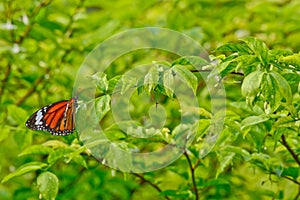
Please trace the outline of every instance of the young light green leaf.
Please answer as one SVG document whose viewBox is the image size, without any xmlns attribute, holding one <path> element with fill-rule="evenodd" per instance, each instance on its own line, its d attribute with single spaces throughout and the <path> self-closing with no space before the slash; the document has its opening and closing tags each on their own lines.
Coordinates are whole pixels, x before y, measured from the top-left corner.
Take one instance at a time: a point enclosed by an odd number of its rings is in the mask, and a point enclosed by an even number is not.
<svg viewBox="0 0 300 200">
<path fill-rule="evenodd" d="M 15 171 L 9 174 L 3 178 L 2 183 L 3 183 L 15 177 L 20 176 L 27 173 L 34 171 L 36 171 L 40 169 L 42 169 L 48 166 L 48 164 L 40 162 L 30 162 L 21 166 Z"/>
<path fill-rule="evenodd" d="M 124 94 L 127 90 L 136 86 L 137 85 L 137 81 L 136 78 L 128 76 L 122 76 L 122 83 L 121 94 Z"/>
<path fill-rule="evenodd" d="M 216 177 L 216 179 L 219 175 L 219 174 L 223 172 L 225 168 L 226 167 L 231 164 L 232 161 L 235 155 L 235 153 L 234 152 L 230 152 L 224 151 L 226 152 L 223 152 L 219 154 L 218 153 L 218 158 L 220 165 L 217 170 Z"/>
<path fill-rule="evenodd" d="M 68 147 L 68 144 L 65 143 L 59 140 L 49 140 L 45 142 L 41 145 L 48 146 L 49 146 L 53 148 L 53 149 L 60 148 L 64 148 Z"/>
<path fill-rule="evenodd" d="M 287 81 L 278 73 L 274 71 L 271 71 L 270 74 L 274 79 L 276 85 L 279 90 L 280 95 L 285 98 L 286 102 L 289 104 L 293 103 L 292 102 L 292 92 L 290 87 Z"/>
<path fill-rule="evenodd" d="M 46 200 L 55 200 L 56 197 L 58 192 L 59 186 L 59 181 L 55 174 L 52 173 L 47 171 L 40 174 L 37 179 L 37 184 L 40 194 L 40 198 L 42 198 Z"/>
<path fill-rule="evenodd" d="M 219 47 L 214 51 L 217 52 L 232 52 L 232 53 L 236 52 L 240 54 L 249 54 L 251 53 L 251 49 L 250 51 L 249 47 L 242 43 L 228 43 L 226 44 L 225 44 Z"/>
<path fill-rule="evenodd" d="M 97 116 L 99 121 L 102 120 L 103 117 L 109 112 L 111 108 L 110 106 L 110 102 L 111 100 L 110 95 L 105 95 L 100 97 L 95 100 L 95 107 Z"/>
<path fill-rule="evenodd" d="M 119 84 L 119 82 L 122 77 L 121 75 L 116 75 L 118 76 L 115 76 L 108 81 L 108 91 L 119 90 L 119 88 L 115 88 L 117 84 L 118 86 Z"/>
<path fill-rule="evenodd" d="M 69 157 L 69 153 L 70 154 L 75 151 L 71 148 L 61 148 L 63 149 L 58 149 L 50 153 L 47 159 L 47 162 L 51 165 L 55 163 L 58 159 L 63 158 L 65 159 Z"/>
<path fill-rule="evenodd" d="M 191 65 L 195 67 L 196 68 L 200 68 L 209 64 L 209 62 L 205 59 L 201 57 L 197 56 L 183 56 L 185 57 L 181 57 L 173 62 L 172 65 L 172 66 L 179 65 Z"/>
<path fill-rule="evenodd" d="M 255 71 L 246 76 L 243 82 L 241 87 L 242 95 L 248 99 L 245 100 L 249 101 L 249 102 L 251 106 L 253 102 L 259 91 L 259 90 L 264 72 L 260 71 Z"/>
<path fill-rule="evenodd" d="M 294 66 L 296 69 L 297 70 L 299 71 L 300 69 L 300 53 L 296 54 L 290 55 L 283 57 L 279 58 L 279 60 L 278 61 L 282 63 L 286 63 L 285 64 Z"/>
<path fill-rule="evenodd" d="M 172 98 L 173 97 L 174 89 L 174 74 L 172 70 L 173 69 L 168 69 L 164 71 L 163 82 L 165 91 L 168 97 Z"/>
<path fill-rule="evenodd" d="M 103 92 L 107 91 L 108 87 L 108 83 L 107 76 L 105 73 L 101 72 L 97 72 L 96 74 L 90 76 L 90 77 L 94 83 L 101 92 Z"/>
<path fill-rule="evenodd" d="M 151 92 L 155 87 L 158 83 L 159 79 L 159 73 L 157 65 L 154 65 L 145 76 L 144 81 L 144 86 L 146 93 L 147 91 L 149 95 Z"/>
<path fill-rule="evenodd" d="M 265 115 L 260 115 L 258 116 L 251 116 L 244 119 L 241 123 L 241 129 L 243 129 L 249 126 L 250 126 L 264 122 L 270 119 L 269 118 L 269 117 Z"/>
<path fill-rule="evenodd" d="M 34 154 L 46 155 L 52 152 L 53 150 L 53 149 L 47 146 L 41 145 L 32 145 L 28 147 L 19 154 L 19 156 L 29 155 Z"/>
<path fill-rule="evenodd" d="M 176 65 L 173 67 L 172 68 L 176 75 L 177 75 L 181 78 L 183 78 L 187 85 L 193 90 L 194 94 L 196 94 L 196 92 L 198 84 L 197 78 L 193 73 L 188 70 L 183 66 L 179 65 Z"/>
<path fill-rule="evenodd" d="M 261 63 L 265 66 L 267 65 L 269 61 L 268 58 L 268 52 L 269 50 L 265 43 L 260 40 L 257 39 L 252 37 L 249 37 L 242 40 L 242 41 L 246 42 L 245 43 L 251 50 L 259 59 Z"/>
</svg>

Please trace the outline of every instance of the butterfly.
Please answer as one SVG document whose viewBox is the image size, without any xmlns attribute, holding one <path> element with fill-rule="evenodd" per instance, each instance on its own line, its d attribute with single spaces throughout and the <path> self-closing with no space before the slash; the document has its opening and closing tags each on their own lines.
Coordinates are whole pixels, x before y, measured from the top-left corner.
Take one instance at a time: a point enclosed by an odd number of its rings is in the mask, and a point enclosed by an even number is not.
<svg viewBox="0 0 300 200">
<path fill-rule="evenodd" d="M 47 131 L 54 135 L 64 136 L 72 133 L 75 129 L 75 115 L 77 106 L 77 102 L 78 98 L 75 96 L 69 100 L 65 100 L 57 102 L 41 108 L 34 113 L 32 115 L 26 122 L 26 127 L 33 130 L 40 130 Z"/>
</svg>

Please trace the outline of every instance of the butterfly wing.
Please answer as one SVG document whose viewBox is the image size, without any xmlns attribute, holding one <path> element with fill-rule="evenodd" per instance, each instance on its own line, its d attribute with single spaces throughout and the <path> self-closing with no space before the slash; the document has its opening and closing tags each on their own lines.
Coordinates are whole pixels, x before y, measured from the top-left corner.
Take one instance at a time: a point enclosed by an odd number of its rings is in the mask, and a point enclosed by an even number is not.
<svg viewBox="0 0 300 200">
<path fill-rule="evenodd" d="M 54 103 L 44 107 L 35 112 L 27 121 L 25 126 L 33 130 L 42 130 L 47 131 L 54 135 L 58 135 L 63 136 L 70 134 L 74 131 L 75 127 L 75 116 L 77 104 L 77 97 L 75 97 L 70 100 L 67 100 Z"/>
</svg>

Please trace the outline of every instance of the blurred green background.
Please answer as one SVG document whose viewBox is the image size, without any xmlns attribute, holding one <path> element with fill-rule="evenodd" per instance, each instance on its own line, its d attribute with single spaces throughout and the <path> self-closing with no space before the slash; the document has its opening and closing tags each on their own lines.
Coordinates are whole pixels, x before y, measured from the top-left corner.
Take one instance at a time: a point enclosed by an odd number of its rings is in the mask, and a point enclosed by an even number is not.
<svg viewBox="0 0 300 200">
<path fill-rule="evenodd" d="M 188 35 L 200 43 L 209 53 L 220 45 L 249 36 L 253 36 L 265 42 L 270 49 L 287 49 L 296 52 L 300 51 L 300 1 L 294 0 L 239 0 L 235 1 L 227 0 L 208 1 L 204 0 L 180 0 L 142 1 L 56 0 L 0 0 L 0 103 L 0 155 L 0 175 L 1 179 L 24 163 L 45 160 L 41 155 L 22 156 L 18 155 L 27 147 L 43 143 L 49 140 L 59 140 L 71 146 L 79 145 L 74 135 L 63 138 L 58 138 L 46 133 L 27 130 L 24 125 L 27 118 L 39 107 L 64 99 L 69 99 L 72 94 L 73 83 L 78 69 L 88 53 L 98 44 L 116 33 L 134 28 L 152 26 L 163 27 L 179 31 Z M 63 159 L 48 169 L 59 177 L 60 189 L 56 199 L 166 199 L 155 187 L 136 175 L 126 174 L 112 170 L 100 164 L 92 157 L 84 156 L 88 169 L 84 167 L 78 162 L 69 162 Z M 271 199 L 272 193 L 283 193 L 278 195 L 289 199 L 295 195 L 295 186 L 291 186 L 290 182 L 283 181 L 278 184 L 262 183 L 268 179 L 267 175 L 247 165 L 237 163 L 236 168 L 231 169 L 234 173 L 223 174 L 223 180 L 229 179 L 235 183 L 230 185 L 225 181 L 212 181 L 215 174 L 213 167 L 214 162 L 204 161 L 198 172 L 202 193 L 202 199 L 247 199 L 260 198 Z M 181 158 L 166 169 L 145 174 L 144 177 L 157 185 L 174 199 L 192 198 L 189 180 L 184 178 L 188 175 L 186 159 Z M 38 199 L 39 193 L 36 184 L 37 171 L 13 179 L 0 185 L 0 199 Z M 119 66 L 122 70 L 140 60 L 147 59 L 140 56 L 128 59 L 126 64 Z M 185 192 L 174 195 L 176 190 Z M 180 176 L 176 171 L 182 172 Z"/>
</svg>

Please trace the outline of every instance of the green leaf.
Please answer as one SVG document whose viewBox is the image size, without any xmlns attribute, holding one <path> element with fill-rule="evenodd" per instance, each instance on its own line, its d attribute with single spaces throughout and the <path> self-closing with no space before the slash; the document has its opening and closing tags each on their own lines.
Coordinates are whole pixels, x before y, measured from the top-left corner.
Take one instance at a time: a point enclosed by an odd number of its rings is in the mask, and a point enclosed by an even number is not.
<svg viewBox="0 0 300 200">
<path fill-rule="evenodd" d="M 251 156 L 249 152 L 246 150 L 240 147 L 234 146 L 225 146 L 224 151 L 231 152 L 232 152 L 243 157 L 245 161 L 249 161 Z"/>
<path fill-rule="evenodd" d="M 227 166 L 231 164 L 233 159 L 235 155 L 235 153 L 233 152 L 220 152 L 222 153 L 218 154 L 218 159 L 220 163 L 220 165 L 217 170 L 216 177 L 218 177 L 220 173 L 222 173 Z"/>
<path fill-rule="evenodd" d="M 206 187 L 212 186 L 223 185 L 230 185 L 230 182 L 229 181 L 225 179 L 218 178 L 216 179 L 211 179 L 206 182 L 203 186 Z"/>
<path fill-rule="evenodd" d="M 279 62 L 284 63 L 288 65 L 291 65 L 295 67 L 295 69 L 299 71 L 300 69 L 300 53 L 296 54 L 290 55 L 283 57 L 279 58 Z"/>
<path fill-rule="evenodd" d="M 68 144 L 65 143 L 61 141 L 57 140 L 49 140 L 43 143 L 44 146 L 49 146 L 53 148 L 53 149 L 60 148 L 64 148 L 68 147 Z"/>
<path fill-rule="evenodd" d="M 261 63 L 265 66 L 267 65 L 269 61 L 268 58 L 268 53 L 269 49 L 267 48 L 266 44 L 262 42 L 262 41 L 252 37 L 249 37 L 242 40 L 242 41 L 246 42 L 245 43 L 251 50 L 259 59 Z"/>
<path fill-rule="evenodd" d="M 278 73 L 274 71 L 271 71 L 270 74 L 274 79 L 278 89 L 281 96 L 284 97 L 288 105 L 292 103 L 292 92 L 290 87 L 286 79 L 285 79 Z"/>
<path fill-rule="evenodd" d="M 33 154 L 37 154 L 46 155 L 52 152 L 53 150 L 53 149 L 47 146 L 41 145 L 32 145 L 28 147 L 19 154 L 19 156 L 29 155 Z"/>
<path fill-rule="evenodd" d="M 296 180 L 300 175 L 300 168 L 298 167 L 287 167 L 289 168 L 284 168 L 282 173 L 281 176 L 289 176 L 295 179 Z"/>
<path fill-rule="evenodd" d="M 110 105 L 110 101 L 111 101 L 110 95 L 105 95 L 100 97 L 95 100 L 95 107 L 97 116 L 99 121 L 103 119 L 103 118 L 110 110 L 111 109 Z"/>
<path fill-rule="evenodd" d="M 246 76 L 255 70 L 257 70 L 257 66 L 259 63 L 259 59 L 254 55 L 243 55 L 234 59 L 233 61 L 237 62 L 237 65 L 235 70 L 237 71 L 241 68 L 243 71 L 245 76 Z"/>
<path fill-rule="evenodd" d="M 62 149 L 58 149 L 50 153 L 47 159 L 47 161 L 50 165 L 54 164 L 57 160 L 62 158 L 65 160 L 63 161 L 69 162 L 69 157 L 68 155 L 74 152 L 74 149 L 70 148 L 60 148 Z"/>
<path fill-rule="evenodd" d="M 97 87 L 101 92 L 106 92 L 108 89 L 108 84 L 107 75 L 105 73 L 101 72 L 97 72 L 97 73 L 91 76 L 90 77 Z"/>
<path fill-rule="evenodd" d="M 168 97 L 172 98 L 173 97 L 174 89 L 174 74 L 172 69 L 168 69 L 164 71 L 163 82 L 165 91 Z"/>
<path fill-rule="evenodd" d="M 191 65 L 198 69 L 209 64 L 209 62 L 205 59 L 201 57 L 197 56 L 183 56 L 185 57 L 181 57 L 173 62 L 172 62 L 171 66 L 180 65 Z"/>
<path fill-rule="evenodd" d="M 31 132 L 28 132 L 28 130 L 22 129 L 21 130 L 17 132 L 17 133 L 13 135 L 14 140 L 17 144 L 20 149 L 24 149 L 23 148 L 28 146 L 31 145 L 32 141 L 32 136 Z"/>
<path fill-rule="evenodd" d="M 286 81 L 287 79 L 287 81 L 291 88 L 293 94 L 297 92 L 298 92 L 298 88 L 300 81 L 300 75 L 296 73 L 283 73 L 285 74 L 281 74 Z"/>
<path fill-rule="evenodd" d="M 145 90 L 149 95 L 153 89 L 154 90 L 156 86 L 158 83 L 159 79 L 159 75 L 158 66 L 156 65 L 154 65 L 145 76 L 144 81 L 144 86 Z"/>
<path fill-rule="evenodd" d="M 259 90 L 264 72 L 260 71 L 255 71 L 246 76 L 242 84 L 241 88 L 242 94 L 246 99 L 250 105 L 252 105 L 259 91 Z"/>
<path fill-rule="evenodd" d="M 197 87 L 198 85 L 198 81 L 196 76 L 191 72 L 183 66 L 179 65 L 176 65 L 173 67 L 172 68 L 176 75 L 177 75 L 181 78 L 183 78 L 187 85 L 193 90 L 194 94 L 196 94 Z"/>
<path fill-rule="evenodd" d="M 173 196 L 177 198 L 184 199 L 190 199 L 191 197 L 190 193 L 187 191 L 170 190 L 164 190 L 166 191 L 162 191 L 160 194 L 160 195 L 165 196 Z"/>
<path fill-rule="evenodd" d="M 217 65 L 217 69 L 218 73 L 222 76 L 220 77 L 223 77 L 230 73 L 230 72 L 234 71 L 235 67 L 236 69 L 236 64 L 233 64 L 232 61 L 234 60 L 230 60 L 230 61 L 223 62 Z"/>
<path fill-rule="evenodd" d="M 9 174 L 3 178 L 2 183 L 3 183 L 15 177 L 20 176 L 22 175 L 30 172 L 39 170 L 47 167 L 48 165 L 48 164 L 40 162 L 29 162 L 19 167 L 16 171 Z"/>
<path fill-rule="evenodd" d="M 251 53 L 251 49 L 250 51 L 249 47 L 242 43 L 227 43 L 229 44 L 225 44 L 219 47 L 215 50 L 213 51 L 216 52 L 233 52 L 231 53 L 237 52 L 237 53 L 245 55 L 245 54 L 249 54 Z"/>
<path fill-rule="evenodd" d="M 56 175 L 52 173 L 47 171 L 40 174 L 37 179 L 37 184 L 40 194 L 40 198 L 42 198 L 46 200 L 55 200 L 56 197 L 58 193 L 59 185 L 59 181 Z"/>
<path fill-rule="evenodd" d="M 9 118 L 11 118 L 16 125 L 24 124 L 28 116 L 27 112 L 23 109 L 15 105 L 11 105 L 13 104 L 7 106 L 8 114 Z"/>
<path fill-rule="evenodd" d="M 108 81 L 108 91 L 113 91 L 116 90 L 114 91 L 118 90 L 114 87 L 118 84 L 119 84 L 119 82 L 122 77 L 121 75 L 117 75 L 119 76 L 115 76 Z"/>
<path fill-rule="evenodd" d="M 251 116 L 244 119 L 241 123 L 241 129 L 245 129 L 246 127 L 258 124 L 266 121 L 269 120 L 269 117 L 265 115 L 262 115 L 258 116 Z"/>
<path fill-rule="evenodd" d="M 4 140 L 10 135 L 11 131 L 10 127 L 8 126 L 2 125 L 0 129 L 1 130 L 0 137 L 0 142 Z"/>
<path fill-rule="evenodd" d="M 124 94 L 127 90 L 136 86 L 137 85 L 137 81 L 136 78 L 124 75 L 123 77 L 122 75 L 122 83 L 121 94 Z"/>
</svg>

